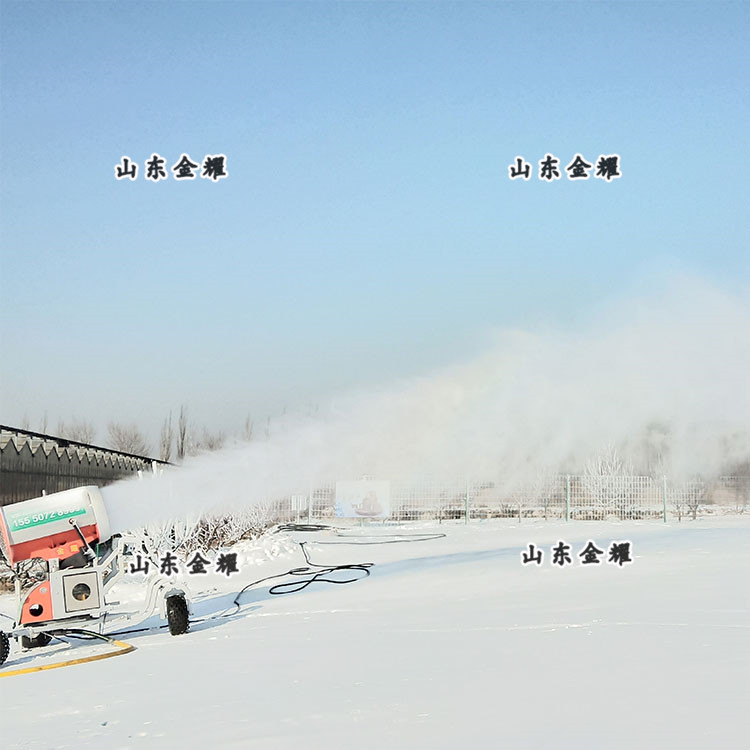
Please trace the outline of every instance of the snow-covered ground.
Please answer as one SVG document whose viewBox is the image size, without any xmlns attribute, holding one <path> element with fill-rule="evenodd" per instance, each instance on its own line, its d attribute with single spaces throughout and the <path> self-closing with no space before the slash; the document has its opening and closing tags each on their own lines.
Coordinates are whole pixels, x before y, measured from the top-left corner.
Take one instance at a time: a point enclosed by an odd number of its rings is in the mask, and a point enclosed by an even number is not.
<svg viewBox="0 0 750 750">
<path fill-rule="evenodd" d="M 276 535 L 242 549 L 240 575 L 203 579 L 204 592 L 194 592 L 196 617 L 225 612 L 238 588 L 248 581 L 305 564 L 295 540 L 306 540 L 314 563 L 375 562 L 371 577 L 343 586 L 317 584 L 289 596 L 268 596 L 268 585 L 245 594 L 238 614 L 193 625 L 190 634 L 173 638 L 165 630 L 122 636 L 138 650 L 106 661 L 0 679 L 1 748 L 390 748 L 724 748 L 747 748 L 750 701 L 750 611 L 748 577 L 750 566 L 750 518 L 738 517 L 672 523 L 529 523 L 490 522 L 426 527 L 353 529 L 349 534 L 440 531 L 448 536 L 430 541 L 369 546 L 321 546 L 312 540 L 343 541 L 329 533 Z M 576 556 L 591 539 L 603 550 L 616 541 L 631 541 L 633 564 L 581 565 Z M 88 644 L 62 654 L 12 653 L 4 671 L 104 650 Z M 574 565 L 552 566 L 550 547 L 560 540 L 570 543 Z M 521 554 L 530 542 L 543 547 L 543 565 L 521 565 Z M 131 582 L 120 591 L 126 603 L 140 587 Z M 0 610 L 12 611 L 12 597 L 0 597 Z"/>
</svg>

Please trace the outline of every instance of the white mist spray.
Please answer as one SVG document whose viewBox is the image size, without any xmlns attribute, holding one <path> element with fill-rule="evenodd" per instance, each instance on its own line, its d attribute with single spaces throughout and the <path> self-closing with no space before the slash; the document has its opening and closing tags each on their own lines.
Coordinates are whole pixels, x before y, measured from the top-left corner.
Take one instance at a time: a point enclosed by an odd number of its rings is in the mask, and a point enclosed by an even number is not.
<svg viewBox="0 0 750 750">
<path fill-rule="evenodd" d="M 681 282 L 661 296 L 623 306 L 584 332 L 501 332 L 491 350 L 474 361 L 425 377 L 336 398 L 314 417 L 287 416 L 277 424 L 270 439 L 244 444 L 186 461 L 184 465 L 148 481 L 127 480 L 105 489 L 115 528 L 124 529 L 156 521 L 215 510 L 243 509 L 259 500 L 306 493 L 319 484 L 365 476 L 399 481 L 485 479 L 512 484 L 549 471 L 579 471 L 583 464 L 606 445 L 614 445 L 639 467 L 654 433 L 662 443 L 663 469 L 675 477 L 714 474 L 730 463 L 750 458 L 750 302 L 695 283 Z"/>
</svg>

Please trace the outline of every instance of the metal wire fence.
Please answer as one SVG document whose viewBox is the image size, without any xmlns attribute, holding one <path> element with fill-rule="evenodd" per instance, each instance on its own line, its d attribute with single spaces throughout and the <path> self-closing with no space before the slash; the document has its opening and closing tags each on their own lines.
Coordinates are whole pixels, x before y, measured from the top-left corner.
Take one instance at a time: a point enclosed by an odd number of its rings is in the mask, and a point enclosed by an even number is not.
<svg viewBox="0 0 750 750">
<path fill-rule="evenodd" d="M 709 482 L 698 480 L 679 483 L 645 476 L 587 474 L 583 475 L 551 475 L 526 483 L 459 481 L 451 482 L 389 483 L 390 513 L 380 521 L 394 523 L 428 521 L 468 523 L 482 519 L 514 519 L 521 523 L 524 519 L 573 520 L 667 520 L 750 512 L 750 476 L 726 476 Z M 137 541 L 136 548 L 154 552 L 167 548 L 178 553 L 229 547 L 244 539 L 252 539 L 277 524 L 287 522 L 310 523 L 335 518 L 337 501 L 336 482 L 320 485 L 306 493 L 273 500 L 255 498 L 246 508 L 218 514 L 207 514 L 191 520 L 174 520 L 129 531 Z M 336 518 L 337 523 L 353 523 L 353 519 Z M 0 586 L 5 571 L 0 561 Z"/>
<path fill-rule="evenodd" d="M 454 482 L 428 482 L 407 485 L 393 482 L 390 489 L 391 512 L 389 518 L 394 521 L 445 520 L 470 520 L 495 518 L 581 520 L 671 519 L 750 512 L 750 476 L 728 476 L 709 481 L 697 480 L 680 482 L 643 476 L 609 475 L 554 475 L 524 484 L 505 484 L 501 482 L 458 481 Z M 335 482 L 317 487 L 307 495 L 297 495 L 273 502 L 268 509 L 269 514 L 283 521 L 311 521 L 335 517 L 336 495 Z"/>
</svg>

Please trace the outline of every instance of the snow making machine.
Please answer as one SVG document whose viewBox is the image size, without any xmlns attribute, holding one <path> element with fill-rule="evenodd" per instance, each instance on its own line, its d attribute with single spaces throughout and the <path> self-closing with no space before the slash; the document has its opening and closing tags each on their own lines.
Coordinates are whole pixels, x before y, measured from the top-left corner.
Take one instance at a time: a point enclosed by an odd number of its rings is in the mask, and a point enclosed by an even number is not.
<svg viewBox="0 0 750 750">
<path fill-rule="evenodd" d="M 14 580 L 18 609 L 13 627 L 8 633 L 0 631 L 0 665 L 9 655 L 9 636 L 19 641 L 23 650 L 46 646 L 53 637 L 95 626 L 102 632 L 105 620 L 119 602 L 107 601 L 106 594 L 120 575 L 124 549 L 123 538 L 111 530 L 103 494 L 97 486 L 87 486 L 47 495 L 0 508 L 0 541 L 9 566 L 34 559 L 41 559 L 46 566 L 46 578 L 23 593 L 18 577 Z M 160 605 L 162 615 L 168 622 L 172 635 L 187 632 L 189 607 L 183 590 L 171 587 L 169 582 L 154 576 L 147 586 L 145 605 L 139 612 L 126 615 L 128 619 L 135 615 L 148 616 Z"/>
</svg>

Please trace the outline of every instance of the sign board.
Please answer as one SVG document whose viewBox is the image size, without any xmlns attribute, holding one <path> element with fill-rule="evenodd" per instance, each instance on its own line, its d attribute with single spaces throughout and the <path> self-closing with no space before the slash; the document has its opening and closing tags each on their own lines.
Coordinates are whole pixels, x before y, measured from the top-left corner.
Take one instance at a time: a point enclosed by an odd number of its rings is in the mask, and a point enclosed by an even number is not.
<svg viewBox="0 0 750 750">
<path fill-rule="evenodd" d="M 390 514 L 390 483 L 386 481 L 360 480 L 358 481 L 342 481 L 336 483 L 336 496 L 335 513 L 336 517 L 361 518 L 387 518 Z"/>
</svg>

